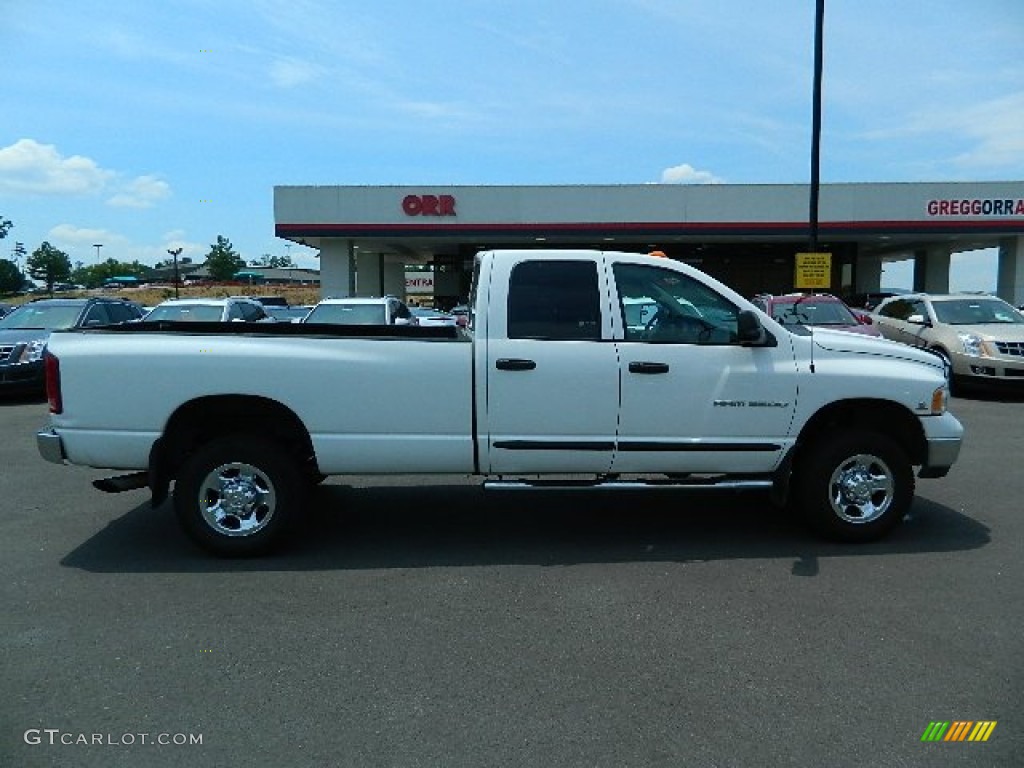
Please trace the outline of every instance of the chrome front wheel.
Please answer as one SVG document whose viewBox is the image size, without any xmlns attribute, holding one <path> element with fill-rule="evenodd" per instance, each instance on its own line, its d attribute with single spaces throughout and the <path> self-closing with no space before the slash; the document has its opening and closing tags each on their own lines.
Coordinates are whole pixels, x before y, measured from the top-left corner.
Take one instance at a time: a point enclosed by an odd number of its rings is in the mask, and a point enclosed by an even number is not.
<svg viewBox="0 0 1024 768">
<path fill-rule="evenodd" d="M 882 459 L 874 455 L 861 453 L 851 457 L 835 468 L 829 482 L 829 497 L 833 513 L 842 520 L 855 525 L 870 523 L 882 517 L 894 501 L 896 482 L 891 469 Z"/>
<path fill-rule="evenodd" d="M 901 522 L 909 508 L 914 494 L 913 467 L 901 445 L 885 434 L 867 430 L 850 430 L 832 435 L 823 436 L 802 448 L 795 474 L 796 500 L 807 523 L 826 537 L 844 541 L 867 541 L 882 537 Z"/>
</svg>

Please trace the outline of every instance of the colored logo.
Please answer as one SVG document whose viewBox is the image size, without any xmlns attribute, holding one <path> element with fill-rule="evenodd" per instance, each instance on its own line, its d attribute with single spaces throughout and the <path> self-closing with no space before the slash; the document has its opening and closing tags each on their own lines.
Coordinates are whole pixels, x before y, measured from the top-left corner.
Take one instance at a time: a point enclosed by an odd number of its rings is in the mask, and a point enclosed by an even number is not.
<svg viewBox="0 0 1024 768">
<path fill-rule="evenodd" d="M 988 740 L 997 724 L 997 721 L 932 721 L 921 736 L 921 741 L 926 742 L 961 742 L 965 741 L 980 742 Z"/>
</svg>

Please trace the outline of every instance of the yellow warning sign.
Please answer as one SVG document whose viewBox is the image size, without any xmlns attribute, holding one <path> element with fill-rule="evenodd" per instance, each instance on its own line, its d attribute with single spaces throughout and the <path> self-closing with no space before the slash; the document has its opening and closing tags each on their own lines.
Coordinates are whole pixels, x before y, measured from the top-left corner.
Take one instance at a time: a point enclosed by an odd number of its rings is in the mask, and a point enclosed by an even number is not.
<svg viewBox="0 0 1024 768">
<path fill-rule="evenodd" d="M 795 263 L 794 288 L 799 289 L 831 289 L 832 259 L 832 253 L 824 253 L 796 253 Z"/>
</svg>

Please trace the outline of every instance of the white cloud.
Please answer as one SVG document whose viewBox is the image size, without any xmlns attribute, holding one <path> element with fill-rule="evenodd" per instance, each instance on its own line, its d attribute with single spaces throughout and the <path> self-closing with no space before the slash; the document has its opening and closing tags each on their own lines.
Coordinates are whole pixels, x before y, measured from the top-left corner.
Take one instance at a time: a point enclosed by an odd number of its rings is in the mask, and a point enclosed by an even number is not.
<svg viewBox="0 0 1024 768">
<path fill-rule="evenodd" d="M 972 149 L 956 158 L 957 164 L 970 168 L 1006 168 L 1009 175 L 1016 175 L 1020 172 L 1021 160 L 1024 156 L 1024 91 L 1003 98 L 979 104 L 964 111 L 956 120 L 954 126 L 977 142 Z"/>
<path fill-rule="evenodd" d="M 663 171 L 661 177 L 661 182 L 667 184 L 722 184 L 724 180 L 707 171 L 701 171 L 694 168 L 690 165 L 685 163 L 680 165 L 668 168 Z"/>
<path fill-rule="evenodd" d="M 104 246 L 111 245 L 123 245 L 128 243 L 128 239 L 122 235 L 117 234 L 105 229 L 97 228 L 78 227 L 72 224 L 62 223 L 51 228 L 48 233 L 48 239 L 59 247 L 64 246 L 79 247 L 84 246 L 93 247 L 97 242 Z"/>
<path fill-rule="evenodd" d="M 22 139 L 9 146 L 0 148 L 0 193 L 52 195 L 56 196 L 93 194 L 99 192 L 115 174 L 98 166 L 92 159 L 78 155 L 63 157 L 53 145 L 41 144 L 32 139 Z"/>
<path fill-rule="evenodd" d="M 73 261 L 79 260 L 87 264 L 95 263 L 97 257 L 95 244 L 101 244 L 99 256 L 100 261 L 111 259 L 129 263 L 135 261 L 151 265 L 168 259 L 167 249 L 183 248 L 179 258 L 189 257 L 196 261 L 203 261 L 210 247 L 206 244 L 187 241 L 183 230 L 175 230 L 162 234 L 160 244 L 141 244 L 133 242 L 128 236 L 103 228 L 81 227 L 66 222 L 51 228 L 47 234 L 47 240 L 60 249 L 69 252 Z"/>
<path fill-rule="evenodd" d="M 110 205 L 115 207 L 150 208 L 157 202 L 170 196 L 170 186 L 165 182 L 151 175 L 143 175 L 124 185 L 122 189 L 106 202 Z"/>
<path fill-rule="evenodd" d="M 289 88 L 305 84 L 319 78 L 324 72 L 323 68 L 311 63 L 295 59 L 277 59 L 271 64 L 269 73 L 272 82 L 278 87 Z"/>
<path fill-rule="evenodd" d="M 102 168 L 92 159 L 81 155 L 63 156 L 54 145 L 43 144 L 31 139 L 21 139 L 11 145 L 0 149 L 0 194 L 26 194 L 57 197 L 64 196 L 92 196 L 113 189 L 115 194 L 107 200 L 108 204 L 117 207 L 147 208 L 168 197 L 171 192 L 169 184 L 153 175 L 144 175 L 127 182 L 120 182 L 121 176 L 118 172 Z"/>
</svg>

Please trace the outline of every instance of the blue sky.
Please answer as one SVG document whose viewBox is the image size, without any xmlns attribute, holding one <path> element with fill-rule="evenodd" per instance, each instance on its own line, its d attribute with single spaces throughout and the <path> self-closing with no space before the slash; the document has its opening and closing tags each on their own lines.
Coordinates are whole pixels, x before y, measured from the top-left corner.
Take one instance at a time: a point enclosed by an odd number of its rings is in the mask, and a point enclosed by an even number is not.
<svg viewBox="0 0 1024 768">
<path fill-rule="evenodd" d="M 575 0 L 350 2 L 346 0 L 109 0 L 101 4 L 39 0 L 8 0 L 0 36 L 4 113 L 0 126 L 0 215 L 15 222 L 1 255 L 19 240 L 31 251 L 45 239 L 86 264 L 100 256 L 154 263 L 173 246 L 200 260 L 220 233 L 248 260 L 286 253 L 285 242 L 273 236 L 272 189 L 279 184 L 802 183 L 809 179 L 814 0 Z M 1024 176 L 1024 4 L 1020 0 L 827 0 L 821 180 L 831 182 L 1019 180 Z M 957 288 L 994 289 L 991 256 L 956 258 Z M 312 253 L 297 246 L 290 253 L 299 264 L 316 266 Z M 886 280 L 905 282 L 896 266 Z"/>
</svg>

